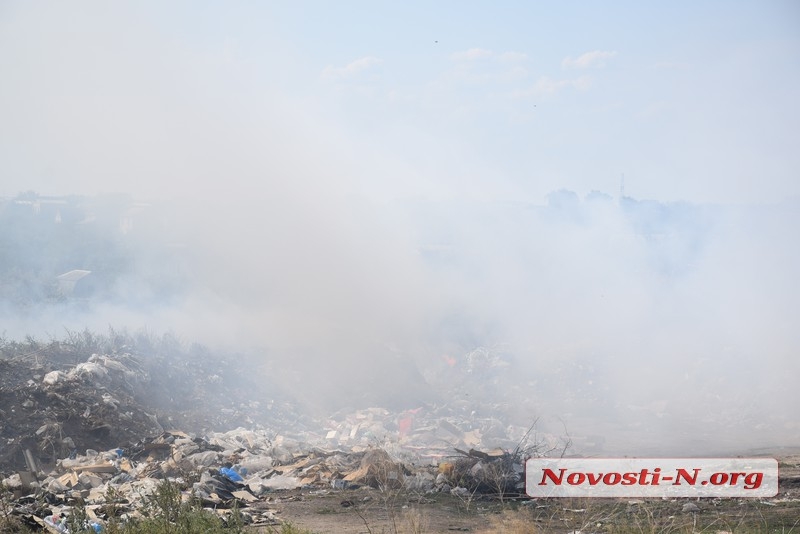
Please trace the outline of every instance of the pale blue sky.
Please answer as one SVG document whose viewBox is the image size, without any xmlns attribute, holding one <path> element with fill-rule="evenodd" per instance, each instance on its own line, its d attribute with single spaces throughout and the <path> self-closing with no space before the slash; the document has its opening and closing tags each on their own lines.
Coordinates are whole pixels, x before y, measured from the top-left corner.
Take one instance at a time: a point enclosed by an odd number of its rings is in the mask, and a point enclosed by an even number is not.
<svg viewBox="0 0 800 534">
<path fill-rule="evenodd" d="M 5 2 L 0 9 L 0 63 L 5 81 L 0 89 L 0 167 L 3 196 L 29 188 L 44 193 L 127 191 L 145 195 L 223 180 L 207 155 L 230 142 L 236 146 L 215 156 L 216 163 L 253 156 L 253 169 L 293 168 L 294 158 L 319 162 L 304 173 L 356 176 L 343 189 L 361 194 L 405 198 L 452 197 L 520 199 L 540 204 L 549 191 L 566 187 L 583 195 L 596 188 L 616 195 L 624 172 L 627 193 L 638 198 L 703 202 L 774 202 L 800 194 L 797 130 L 800 119 L 796 93 L 800 76 L 800 4 L 789 1 L 637 3 L 633 2 L 319 2 L 45 3 Z M 276 152 L 287 159 L 281 165 L 254 157 L 262 145 L 286 144 Z"/>
</svg>

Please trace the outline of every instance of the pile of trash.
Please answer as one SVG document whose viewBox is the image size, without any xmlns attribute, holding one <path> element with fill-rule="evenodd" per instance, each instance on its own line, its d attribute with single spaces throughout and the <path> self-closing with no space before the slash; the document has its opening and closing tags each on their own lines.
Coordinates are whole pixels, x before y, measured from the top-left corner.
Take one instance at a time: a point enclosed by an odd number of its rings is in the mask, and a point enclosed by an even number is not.
<svg viewBox="0 0 800 534">
<path fill-rule="evenodd" d="M 382 491 L 403 490 L 425 493 L 445 492 L 460 496 L 505 493 L 520 497 L 524 485 L 523 458 L 506 453 L 457 452 L 461 457 L 433 464 L 417 465 L 401 462 L 381 448 L 369 448 L 359 451 L 327 450 L 296 443 L 279 436 L 274 440 L 266 432 L 241 429 L 200 437 L 177 431 L 167 431 L 124 448 L 102 451 L 90 450 L 58 460 L 49 472 L 20 471 L 1 480 L 2 487 L 13 495 L 5 512 L 32 527 L 59 529 L 79 505 L 85 514 L 87 525 L 100 530 L 112 517 L 122 522 L 142 517 L 142 511 L 166 481 L 180 490 L 183 501 L 191 499 L 225 520 L 235 508 L 247 525 L 272 525 L 280 522 L 272 503 L 277 491 L 298 489 L 335 491 L 371 487 Z"/>
<path fill-rule="evenodd" d="M 435 459 L 452 453 L 453 449 L 515 448 L 524 437 L 527 427 L 499 419 L 507 407 L 491 405 L 476 397 L 472 402 L 454 395 L 438 403 L 428 403 L 400 411 L 377 407 L 341 410 L 332 414 L 308 415 L 299 402 L 282 392 L 269 376 L 248 365 L 249 373 L 219 358 L 193 355 L 192 359 L 136 356 L 123 350 L 110 354 L 92 354 L 84 359 L 55 352 L 44 357 L 26 354 L 0 360 L 0 471 L 24 468 L 37 470 L 30 460 L 47 465 L 82 450 L 106 450 L 127 446 L 170 429 L 179 429 L 202 436 L 239 427 L 270 430 L 272 437 L 329 449 L 362 450 L 368 447 L 383 447 L 395 454 Z M 552 442 L 553 436 L 539 436 Z"/>
<path fill-rule="evenodd" d="M 452 397 L 445 402 L 426 403 L 410 409 L 392 410 L 377 406 L 309 416 L 293 400 L 258 372 L 244 373 L 222 359 L 197 356 L 193 359 L 145 357 L 123 350 L 86 356 L 54 350 L 49 353 L 26 353 L 0 359 L 0 488 L 4 512 L 35 528 L 65 533 L 65 520 L 73 521 L 80 508 L 82 525 L 98 530 L 112 518 L 122 521 L 138 518 L 165 484 L 179 492 L 180 499 L 197 503 L 227 521 L 233 509 L 254 526 L 279 522 L 274 504 L 279 491 L 342 491 L 368 487 L 381 491 L 444 492 L 466 498 L 477 494 L 515 496 L 521 495 L 523 455 L 552 449 L 558 438 L 541 434 L 531 449 L 530 428 L 498 419 L 503 407 L 487 405 L 484 400 Z"/>
<path fill-rule="evenodd" d="M 180 428 L 199 433 L 267 423 L 271 426 L 303 429 L 306 420 L 289 401 L 274 395 L 276 388 L 267 388 L 273 395 L 266 398 L 248 384 L 237 389 L 238 376 L 227 376 L 231 366 L 223 360 L 198 357 L 191 361 L 161 357 L 138 357 L 123 351 L 111 354 L 92 354 L 84 360 L 64 351 L 52 350 L 46 354 L 28 353 L 0 359 L 0 469 L 36 468 L 27 461 L 31 458 L 48 465 L 79 450 L 105 450 L 132 443 L 149 436 L 156 436 L 167 428 Z"/>
<path fill-rule="evenodd" d="M 0 434 L 4 438 L 3 452 L 0 456 L 0 466 L 18 466 L 23 457 L 20 452 L 29 451 L 25 459 L 50 464 L 80 448 L 107 448 L 118 443 L 125 443 L 163 430 L 154 413 L 145 409 L 137 399 L 149 377 L 137 360 L 129 355 L 111 356 L 93 354 L 85 361 L 66 369 L 50 370 L 42 364 L 35 363 L 27 365 L 25 361 L 5 361 L 6 381 L 16 375 L 18 380 L 1 388 L 2 422 Z M 27 465 L 35 470 L 36 465 Z"/>
<path fill-rule="evenodd" d="M 90 526 L 96 525 L 100 528 L 113 517 L 123 522 L 141 516 L 143 510 L 165 481 L 180 490 L 182 500 L 194 499 L 225 519 L 234 506 L 248 510 L 240 515 L 250 524 L 277 524 L 277 519 L 262 498 L 275 485 L 256 472 L 251 476 L 242 464 L 232 465 L 231 460 L 244 460 L 250 466 L 271 467 L 269 440 L 250 431 L 241 431 L 218 435 L 211 439 L 193 438 L 182 432 L 164 432 L 156 437 L 143 440 L 127 449 L 118 448 L 101 452 L 93 450 L 58 460 L 55 467 L 48 472 L 21 471 L 0 481 L 4 490 L 12 493 L 11 506 L 6 513 L 17 517 L 28 526 L 55 529 L 62 533 L 67 518 L 80 506 Z"/>
<path fill-rule="evenodd" d="M 522 497 L 525 493 L 525 466 L 526 456 L 519 449 L 512 452 L 501 449 L 496 449 L 486 452 L 472 449 L 468 451 L 456 450 L 459 456 L 451 462 L 447 462 L 440 465 L 440 471 L 447 475 L 447 480 L 474 493 L 489 494 L 506 497 Z"/>
</svg>

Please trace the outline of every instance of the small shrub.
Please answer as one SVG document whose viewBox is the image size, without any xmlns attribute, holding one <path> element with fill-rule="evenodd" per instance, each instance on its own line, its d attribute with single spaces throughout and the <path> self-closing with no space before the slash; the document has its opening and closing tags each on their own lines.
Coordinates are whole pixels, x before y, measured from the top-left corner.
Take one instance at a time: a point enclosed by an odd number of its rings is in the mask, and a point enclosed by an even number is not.
<svg viewBox="0 0 800 534">
<path fill-rule="evenodd" d="M 243 532 L 242 522 L 237 520 L 226 527 L 221 519 L 214 513 L 204 509 L 200 505 L 195 499 L 191 499 L 187 502 L 183 502 L 181 489 L 178 485 L 165 479 L 157 488 L 154 494 L 147 498 L 142 509 L 143 518 L 121 523 L 115 520 L 111 521 L 107 530 L 108 534 L 193 534 L 202 532 L 208 534 L 227 534 Z"/>
</svg>

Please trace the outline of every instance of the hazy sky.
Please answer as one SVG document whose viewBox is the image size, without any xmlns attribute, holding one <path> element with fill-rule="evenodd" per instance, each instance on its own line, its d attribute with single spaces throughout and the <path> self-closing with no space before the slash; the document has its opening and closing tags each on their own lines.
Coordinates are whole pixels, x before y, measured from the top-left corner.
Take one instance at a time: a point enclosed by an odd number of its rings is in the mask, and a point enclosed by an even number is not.
<svg viewBox="0 0 800 534">
<path fill-rule="evenodd" d="M 0 196 L 32 189 L 42 194 L 124 191 L 146 196 L 241 186 L 248 192 L 254 180 L 302 169 L 308 175 L 324 174 L 346 191 L 391 198 L 518 198 L 538 203 L 552 190 L 568 187 L 583 195 L 596 188 L 616 195 L 624 172 L 627 193 L 638 198 L 735 203 L 772 202 L 800 194 L 800 153 L 794 143 L 800 116 L 796 93 L 800 76 L 800 7 L 794 1 L 622 2 L 8 2 L 0 3 Z"/>
<path fill-rule="evenodd" d="M 178 329 L 192 340 L 261 345 L 283 355 L 313 354 L 330 386 L 328 370 L 356 368 L 380 346 L 397 346 L 408 354 L 437 361 L 448 350 L 463 352 L 485 342 L 511 343 L 521 360 L 521 380 L 573 364 L 595 366 L 618 417 L 664 401 L 675 419 L 693 421 L 710 433 L 722 428 L 754 440 L 751 425 L 719 417 L 752 400 L 753 418 L 764 420 L 797 441 L 796 393 L 800 254 L 797 247 L 800 152 L 796 146 L 800 114 L 800 3 L 794 1 L 618 2 L 36 2 L 0 1 L 0 195 L 127 192 L 142 200 L 174 199 L 175 230 L 192 252 L 194 292 L 183 306 L 144 314 L 124 309 L 104 310 L 93 324 L 145 324 L 156 330 Z M 622 174 L 629 197 L 686 202 L 698 210 L 646 206 L 659 235 L 645 235 L 615 201 L 583 202 L 579 217 L 519 207 L 545 203 L 548 193 L 567 188 L 583 198 L 594 189 L 618 196 Z M 675 429 L 660 421 L 659 439 Z M 440 255 L 429 262 L 425 246 Z"/>
</svg>

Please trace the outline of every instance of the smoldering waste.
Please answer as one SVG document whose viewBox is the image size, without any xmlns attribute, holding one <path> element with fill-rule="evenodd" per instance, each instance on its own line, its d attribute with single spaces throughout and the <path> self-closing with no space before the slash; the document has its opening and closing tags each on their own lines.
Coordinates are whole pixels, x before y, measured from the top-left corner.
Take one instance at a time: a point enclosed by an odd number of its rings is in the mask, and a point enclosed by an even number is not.
<svg viewBox="0 0 800 534">
<path fill-rule="evenodd" d="M 86 354 L 51 343 L 47 346 L 5 347 L 0 363 L 0 471 L 5 511 L 31 527 L 66 533 L 65 521 L 80 504 L 88 523 L 99 529 L 113 517 L 122 522 L 140 517 L 148 499 L 167 483 L 185 500 L 190 498 L 227 520 L 234 507 L 245 522 L 270 525 L 281 521 L 270 503 L 283 490 L 305 489 L 333 491 L 369 486 L 377 489 L 513 497 L 524 495 L 523 467 L 525 456 L 561 446 L 557 436 L 533 436 L 528 427 L 477 414 L 477 405 L 467 401 L 431 402 L 410 408 L 343 408 L 331 414 L 308 415 L 305 406 L 277 384 L 247 382 L 247 369 L 234 374 L 235 365 L 201 352 L 189 358 L 135 354 L 125 348 Z"/>
</svg>

